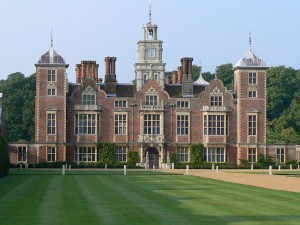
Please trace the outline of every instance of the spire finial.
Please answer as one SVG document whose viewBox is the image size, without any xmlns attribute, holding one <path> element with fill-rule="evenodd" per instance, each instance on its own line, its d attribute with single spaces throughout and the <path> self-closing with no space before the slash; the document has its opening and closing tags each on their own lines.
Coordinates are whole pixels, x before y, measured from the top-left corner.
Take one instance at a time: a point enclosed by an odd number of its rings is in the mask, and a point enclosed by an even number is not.
<svg viewBox="0 0 300 225">
<path fill-rule="evenodd" d="M 151 21 L 151 12 L 152 4 L 151 0 L 149 0 L 149 21 Z"/>
<path fill-rule="evenodd" d="M 250 50 L 252 48 L 251 44 L 252 46 L 251 34 L 251 30 L 249 33 L 249 48 Z"/>
<path fill-rule="evenodd" d="M 53 47 L 53 30 L 51 25 L 51 47 Z"/>
</svg>

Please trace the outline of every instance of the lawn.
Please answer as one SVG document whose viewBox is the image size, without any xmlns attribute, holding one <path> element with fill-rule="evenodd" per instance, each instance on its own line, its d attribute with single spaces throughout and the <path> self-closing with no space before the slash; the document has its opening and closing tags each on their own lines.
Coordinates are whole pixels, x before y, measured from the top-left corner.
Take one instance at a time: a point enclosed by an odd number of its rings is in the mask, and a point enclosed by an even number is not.
<svg viewBox="0 0 300 225">
<path fill-rule="evenodd" d="M 145 174 L 141 171 L 127 172 L 127 176 L 122 175 L 122 171 L 67 171 L 67 175 L 62 176 L 60 170 L 16 170 L 6 177 L 0 179 L 0 225 L 19 225 L 76 225 L 111 224 L 115 225 L 124 224 L 173 224 L 187 225 L 192 224 L 268 224 L 299 224 L 300 218 L 300 193 L 270 190 L 197 177 L 184 175 L 167 175 L 150 171 Z"/>
</svg>

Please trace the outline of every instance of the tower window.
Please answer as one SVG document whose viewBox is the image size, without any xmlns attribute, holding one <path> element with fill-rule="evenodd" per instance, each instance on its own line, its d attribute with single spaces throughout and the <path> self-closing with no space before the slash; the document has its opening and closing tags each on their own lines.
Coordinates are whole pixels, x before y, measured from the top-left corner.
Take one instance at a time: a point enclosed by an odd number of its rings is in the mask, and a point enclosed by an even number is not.
<svg viewBox="0 0 300 225">
<path fill-rule="evenodd" d="M 53 82 L 56 81 L 56 75 L 55 70 L 48 70 L 48 80 L 49 82 Z"/>
<path fill-rule="evenodd" d="M 257 84 L 257 80 L 256 73 L 249 73 L 249 85 L 253 85 Z"/>
<path fill-rule="evenodd" d="M 50 96 L 55 96 L 56 94 L 56 89 L 54 88 L 48 88 L 47 91 L 47 95 Z"/>
<path fill-rule="evenodd" d="M 248 97 L 251 98 L 256 98 L 257 96 L 257 95 L 256 91 L 249 91 L 248 93 Z"/>
<path fill-rule="evenodd" d="M 54 113 L 48 113 L 47 116 L 47 134 L 50 135 L 56 134 L 56 114 Z"/>
<path fill-rule="evenodd" d="M 257 125 L 257 116 L 255 115 L 249 115 L 248 118 L 248 135 L 256 135 Z"/>
</svg>

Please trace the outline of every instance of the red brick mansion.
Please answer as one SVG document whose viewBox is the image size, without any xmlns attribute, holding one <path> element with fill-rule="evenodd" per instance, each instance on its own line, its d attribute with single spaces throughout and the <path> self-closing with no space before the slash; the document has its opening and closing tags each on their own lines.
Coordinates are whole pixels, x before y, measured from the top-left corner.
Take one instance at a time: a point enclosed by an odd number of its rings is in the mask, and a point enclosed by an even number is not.
<svg viewBox="0 0 300 225">
<path fill-rule="evenodd" d="M 204 145 L 204 160 L 208 162 L 229 162 L 239 164 L 240 159 L 246 159 L 252 163 L 256 162 L 258 154 L 271 155 L 277 159 L 279 163 L 284 163 L 288 159 L 299 159 L 299 150 L 294 146 L 266 146 L 266 72 L 268 68 L 262 59 L 258 58 L 253 52 L 250 45 L 247 54 L 234 65 L 234 84 L 233 90 L 227 90 L 219 79 L 215 79 L 209 83 L 205 82 L 201 75 L 195 83 L 192 79 L 192 64 L 193 58 L 187 57 L 178 60 L 180 66 L 173 73 L 171 77 L 165 77 L 165 64 L 162 57 L 163 46 L 162 41 L 158 39 L 158 27 L 150 21 L 143 28 L 143 39 L 138 42 L 138 59 L 135 65 L 135 83 L 123 84 L 117 82 L 116 57 L 106 57 L 104 69 L 105 73 L 104 79 L 98 77 L 99 64 L 94 61 L 83 61 L 76 65 L 76 83 L 68 83 L 67 74 L 68 65 L 63 58 L 54 49 L 52 43 L 50 48 L 39 60 L 35 65 L 36 69 L 35 126 L 35 143 L 15 143 L 10 146 L 11 163 L 32 163 L 62 161 L 71 162 L 95 162 L 100 160 L 100 150 L 99 143 L 104 142 L 115 143 L 115 161 L 126 162 L 128 152 L 137 151 L 140 156 L 140 165 L 143 166 L 148 156 L 150 165 L 159 168 L 163 168 L 170 153 L 176 153 L 178 162 L 189 162 L 190 158 L 189 145 L 199 143 Z"/>
</svg>

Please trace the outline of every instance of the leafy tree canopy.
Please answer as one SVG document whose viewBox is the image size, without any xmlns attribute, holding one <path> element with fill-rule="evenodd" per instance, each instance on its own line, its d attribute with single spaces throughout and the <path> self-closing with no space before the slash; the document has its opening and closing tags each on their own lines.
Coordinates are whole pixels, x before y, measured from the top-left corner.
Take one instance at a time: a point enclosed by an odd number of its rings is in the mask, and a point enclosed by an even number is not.
<svg viewBox="0 0 300 225">
<path fill-rule="evenodd" d="M 22 139 L 29 141 L 34 140 L 34 117 L 35 101 L 34 103 L 36 89 L 35 88 L 35 74 L 33 74 L 29 77 L 25 77 L 24 74 L 18 72 L 8 75 L 7 80 L 0 80 L 0 90 L 3 94 L 3 121 L 5 132 L 5 139 L 8 141 L 16 141 Z"/>
</svg>

